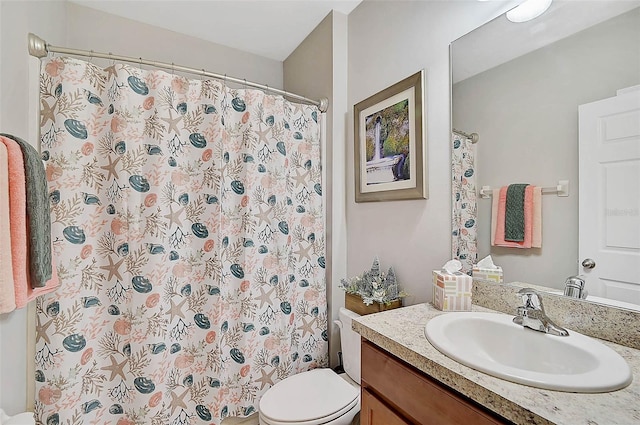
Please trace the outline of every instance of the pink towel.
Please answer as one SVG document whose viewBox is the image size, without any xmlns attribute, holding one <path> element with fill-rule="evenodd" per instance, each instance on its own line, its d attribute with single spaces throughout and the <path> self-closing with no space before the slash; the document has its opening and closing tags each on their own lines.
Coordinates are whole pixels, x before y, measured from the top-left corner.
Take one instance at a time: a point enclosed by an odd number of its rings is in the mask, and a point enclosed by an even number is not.
<svg viewBox="0 0 640 425">
<path fill-rule="evenodd" d="M 47 282 L 43 288 L 32 289 L 29 277 L 28 232 L 26 218 L 26 185 L 23 156 L 21 149 L 16 142 L 0 135 L 0 141 L 6 146 L 8 155 L 9 185 L 9 202 L 11 229 L 10 231 L 12 264 L 16 307 L 21 308 L 38 296 L 55 290 L 59 284 L 55 264 L 52 270 L 52 279 Z"/>
<path fill-rule="evenodd" d="M 505 213 L 507 186 L 502 187 L 499 192 L 498 203 L 494 241 L 494 246 L 510 247 L 517 248 L 532 248 L 533 224 L 533 186 L 530 185 L 525 188 L 524 209 L 524 222 L 525 228 L 524 237 L 524 241 L 520 242 L 505 241 Z"/>
<path fill-rule="evenodd" d="M 492 189 L 492 197 L 491 220 L 491 246 L 495 246 L 495 238 L 497 226 L 497 217 L 499 202 L 500 193 L 500 189 Z"/>
<path fill-rule="evenodd" d="M 0 142 L 0 314 L 12 311 L 16 309 L 11 250 L 10 223 L 9 194 L 8 154 L 6 146 Z"/>
<path fill-rule="evenodd" d="M 542 188 L 534 186 L 533 193 L 533 211 L 532 234 L 532 248 L 541 248 L 542 240 L 542 210 L 541 206 L 542 196 Z"/>
<path fill-rule="evenodd" d="M 11 226 L 10 234 L 11 236 L 11 248 L 14 286 L 15 290 L 16 304 L 22 304 L 26 299 L 26 289 L 28 285 L 27 237 L 26 216 L 26 189 L 23 158 L 21 149 L 16 142 L 5 137 L 0 136 L 0 140 L 6 147 L 8 153 L 10 218 Z"/>
</svg>

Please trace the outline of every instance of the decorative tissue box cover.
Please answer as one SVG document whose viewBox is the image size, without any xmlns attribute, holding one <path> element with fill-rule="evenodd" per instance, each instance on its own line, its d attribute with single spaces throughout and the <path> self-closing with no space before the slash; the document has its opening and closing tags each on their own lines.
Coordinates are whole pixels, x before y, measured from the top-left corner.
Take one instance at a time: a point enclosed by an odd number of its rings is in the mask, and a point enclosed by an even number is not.
<svg viewBox="0 0 640 425">
<path fill-rule="evenodd" d="M 497 269 L 491 269 L 481 268 L 474 266 L 472 270 L 472 275 L 473 279 L 488 281 L 492 281 L 498 283 L 503 283 L 503 273 L 502 269 L 499 265 Z"/>
<path fill-rule="evenodd" d="M 433 305 L 438 309 L 444 311 L 470 311 L 472 302 L 472 277 L 466 274 L 459 272 L 453 274 L 442 271 L 433 270 Z"/>
</svg>

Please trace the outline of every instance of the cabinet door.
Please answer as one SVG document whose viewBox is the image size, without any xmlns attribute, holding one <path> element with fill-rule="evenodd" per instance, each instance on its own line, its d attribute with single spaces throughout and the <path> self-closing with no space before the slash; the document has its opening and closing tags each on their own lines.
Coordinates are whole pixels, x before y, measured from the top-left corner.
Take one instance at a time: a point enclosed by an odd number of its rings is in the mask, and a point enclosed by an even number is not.
<svg viewBox="0 0 640 425">
<path fill-rule="evenodd" d="M 390 406 L 410 423 L 425 425 L 465 424 L 482 425 L 495 425 L 504 424 L 510 422 L 497 417 L 476 405 L 470 400 L 454 391 L 364 339 L 361 346 L 361 360 L 362 368 L 361 382 L 363 390 L 367 390 Z M 370 422 L 388 425 L 383 422 Z M 408 422 L 398 422 L 403 424 Z"/>
<path fill-rule="evenodd" d="M 360 425 L 411 425 L 399 416 L 392 410 L 379 400 L 375 396 L 365 389 L 363 389 L 362 392 Z"/>
</svg>

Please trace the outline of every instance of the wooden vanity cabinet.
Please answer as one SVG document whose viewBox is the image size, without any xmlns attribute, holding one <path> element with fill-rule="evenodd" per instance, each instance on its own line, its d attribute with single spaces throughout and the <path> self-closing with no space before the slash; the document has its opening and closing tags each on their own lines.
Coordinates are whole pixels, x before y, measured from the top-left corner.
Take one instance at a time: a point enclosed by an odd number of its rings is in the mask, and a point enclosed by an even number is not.
<svg viewBox="0 0 640 425">
<path fill-rule="evenodd" d="M 362 388 L 361 402 L 360 425 L 411 425 L 411 423 L 406 421 L 387 405 L 380 400 L 366 389 Z"/>
<path fill-rule="evenodd" d="M 469 399 L 459 394 L 366 340 L 362 339 L 361 389 L 362 389 L 360 425 L 446 425 L 451 424 L 470 425 L 509 424 L 510 422 L 486 410 Z"/>
</svg>

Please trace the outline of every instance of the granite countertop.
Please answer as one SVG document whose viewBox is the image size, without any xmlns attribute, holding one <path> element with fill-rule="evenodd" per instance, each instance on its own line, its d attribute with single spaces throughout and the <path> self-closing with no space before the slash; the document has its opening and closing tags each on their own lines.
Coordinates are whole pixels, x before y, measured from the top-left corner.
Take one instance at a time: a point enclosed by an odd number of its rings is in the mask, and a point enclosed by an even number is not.
<svg viewBox="0 0 640 425">
<path fill-rule="evenodd" d="M 360 317 L 352 322 L 353 329 L 366 339 L 448 386 L 516 424 L 619 425 L 640 424 L 640 350 L 601 340 L 606 345 L 618 352 L 628 363 L 632 369 L 634 380 L 628 387 L 613 392 L 594 394 L 571 393 L 534 388 L 496 378 L 463 365 L 447 357 L 430 344 L 424 334 L 424 328 L 429 319 L 443 313 L 429 304 L 419 304 Z M 474 305 L 473 311 L 495 312 L 489 309 Z"/>
</svg>

